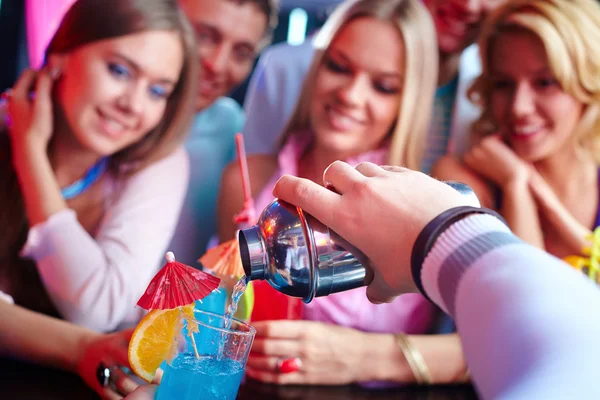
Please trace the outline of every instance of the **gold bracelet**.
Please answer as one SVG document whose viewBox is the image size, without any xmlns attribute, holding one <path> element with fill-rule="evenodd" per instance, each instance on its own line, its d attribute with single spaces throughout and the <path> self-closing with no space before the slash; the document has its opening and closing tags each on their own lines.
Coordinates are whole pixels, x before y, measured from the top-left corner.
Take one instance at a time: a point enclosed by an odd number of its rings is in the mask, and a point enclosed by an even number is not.
<svg viewBox="0 0 600 400">
<path fill-rule="evenodd" d="M 400 348 L 415 378 L 416 382 L 420 385 L 428 385 L 432 383 L 431 375 L 423 357 L 419 350 L 410 342 L 406 334 L 401 333 L 396 335 L 397 340 Z"/>
</svg>

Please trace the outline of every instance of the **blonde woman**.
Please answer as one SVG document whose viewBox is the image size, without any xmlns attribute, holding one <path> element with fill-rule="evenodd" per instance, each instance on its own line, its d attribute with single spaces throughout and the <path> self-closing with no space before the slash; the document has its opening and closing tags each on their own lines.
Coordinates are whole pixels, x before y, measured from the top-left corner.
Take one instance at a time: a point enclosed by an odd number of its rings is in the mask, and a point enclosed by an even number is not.
<svg viewBox="0 0 600 400">
<path fill-rule="evenodd" d="M 600 224 L 599 206 L 598 143 L 600 128 L 600 82 L 597 75 L 600 67 L 600 6 L 594 0 L 516 0 L 502 7 L 488 21 L 480 41 L 483 58 L 483 72 L 473 88 L 472 97 L 483 107 L 483 113 L 473 132 L 473 148 L 461 159 L 443 158 L 436 167 L 434 175 L 441 179 L 456 179 L 470 184 L 476 191 L 485 206 L 498 209 L 505 217 L 516 234 L 525 240 L 559 257 L 580 253 L 585 244 L 583 237 Z"/>
<path fill-rule="evenodd" d="M 317 51 L 295 111 L 283 135 L 278 156 L 251 156 L 248 161 L 257 209 L 261 210 L 273 199 L 271 188 L 283 174 L 297 175 L 321 184 L 324 169 L 335 160 L 344 160 L 354 165 L 361 161 L 407 166 L 418 170 L 422 156 L 437 79 L 437 48 L 434 27 L 429 13 L 418 0 L 356 0 L 343 3 L 334 13 L 316 38 Z M 387 305 L 373 305 L 365 298 L 365 288 L 314 299 L 303 311 L 305 321 L 275 321 L 253 322 L 258 334 L 247 367 L 248 376 L 258 380 L 283 384 L 345 384 L 353 382 L 385 381 L 408 382 L 451 382 L 465 375 L 465 367 L 458 338 L 453 335 L 429 337 L 420 335 L 430 331 L 434 313 L 432 305 L 419 295 L 406 295 Z M 236 229 L 231 217 L 243 207 L 243 195 L 237 167 L 233 165 L 224 173 L 219 204 L 219 234 L 222 241 L 232 238 Z M 411 363 L 418 357 L 419 350 L 425 360 L 412 370 L 403 352 L 407 353 Z"/>
</svg>

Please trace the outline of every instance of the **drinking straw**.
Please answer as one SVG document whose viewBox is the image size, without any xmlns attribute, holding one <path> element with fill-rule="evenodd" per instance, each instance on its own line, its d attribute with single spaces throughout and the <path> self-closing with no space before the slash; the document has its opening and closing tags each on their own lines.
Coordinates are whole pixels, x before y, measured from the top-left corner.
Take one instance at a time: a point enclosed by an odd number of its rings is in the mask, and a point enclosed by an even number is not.
<svg viewBox="0 0 600 400">
<path fill-rule="evenodd" d="M 238 162 L 240 169 L 244 194 L 244 203 L 242 211 L 234 217 L 234 222 L 238 224 L 241 223 L 246 223 L 251 224 L 255 222 L 255 213 L 254 202 L 252 196 L 248 170 L 246 154 L 245 151 L 243 135 L 241 133 L 237 133 L 235 137 L 238 157 Z"/>
</svg>

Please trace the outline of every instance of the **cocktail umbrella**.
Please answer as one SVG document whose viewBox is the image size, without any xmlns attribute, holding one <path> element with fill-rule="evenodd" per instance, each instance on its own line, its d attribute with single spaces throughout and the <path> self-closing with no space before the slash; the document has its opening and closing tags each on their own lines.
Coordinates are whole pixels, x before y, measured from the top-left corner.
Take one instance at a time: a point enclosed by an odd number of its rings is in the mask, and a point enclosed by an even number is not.
<svg viewBox="0 0 600 400">
<path fill-rule="evenodd" d="M 245 275 L 241 259 L 239 245 L 237 238 L 227 241 L 218 246 L 208 250 L 199 260 L 203 267 L 210 271 L 223 280 L 229 290 L 233 290 L 233 288 L 239 279 Z M 243 208 L 240 213 L 234 216 L 233 222 L 239 226 L 246 226 L 253 225 L 256 221 L 256 215 L 252 196 L 246 157 L 243 138 L 242 134 L 238 133 L 235 138 L 239 165 L 244 195 L 244 201 Z M 240 300 L 238 311 L 235 316 L 242 319 L 247 319 L 250 317 L 254 303 L 254 292 L 251 282 L 249 282 L 243 295 Z"/>
<path fill-rule="evenodd" d="M 245 274 L 241 260 L 238 240 L 233 239 L 223 243 L 207 251 L 199 260 L 205 268 L 213 272 L 214 274 L 222 279 L 238 279 Z"/>
<path fill-rule="evenodd" d="M 146 290 L 139 300 L 137 304 L 141 307 L 147 310 L 162 309 L 160 310 L 172 309 L 193 303 L 197 300 L 201 300 L 207 296 L 218 287 L 221 280 L 217 277 L 176 261 L 173 252 L 167 252 L 166 257 L 167 263 L 155 276 L 151 281 Z"/>
</svg>

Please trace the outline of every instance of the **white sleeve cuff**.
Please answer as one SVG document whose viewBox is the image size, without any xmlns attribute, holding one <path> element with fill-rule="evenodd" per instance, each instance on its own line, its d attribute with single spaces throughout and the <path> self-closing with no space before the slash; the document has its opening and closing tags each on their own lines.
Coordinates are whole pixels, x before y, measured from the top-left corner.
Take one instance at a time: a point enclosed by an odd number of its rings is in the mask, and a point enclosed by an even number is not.
<svg viewBox="0 0 600 400">
<path fill-rule="evenodd" d="M 455 293 L 458 287 L 458 281 L 453 279 L 445 279 L 444 282 L 440 282 L 440 271 L 445 262 L 450 256 L 463 251 L 470 251 L 464 245 L 475 238 L 491 232 L 496 232 L 511 233 L 510 229 L 501 221 L 497 218 L 488 214 L 477 214 L 467 217 L 453 224 L 438 237 L 434 245 L 426 257 L 421 270 L 421 276 L 423 287 L 426 293 L 432 301 L 443 309 L 446 313 L 450 313 L 448 306 L 445 302 L 440 289 L 443 283 L 445 292 L 449 290 Z M 462 274 L 462 271 L 456 271 L 455 277 L 459 279 Z M 450 271 L 450 275 L 446 274 L 445 277 L 452 277 L 452 271 Z M 464 265 L 465 268 L 470 265 Z"/>
</svg>

